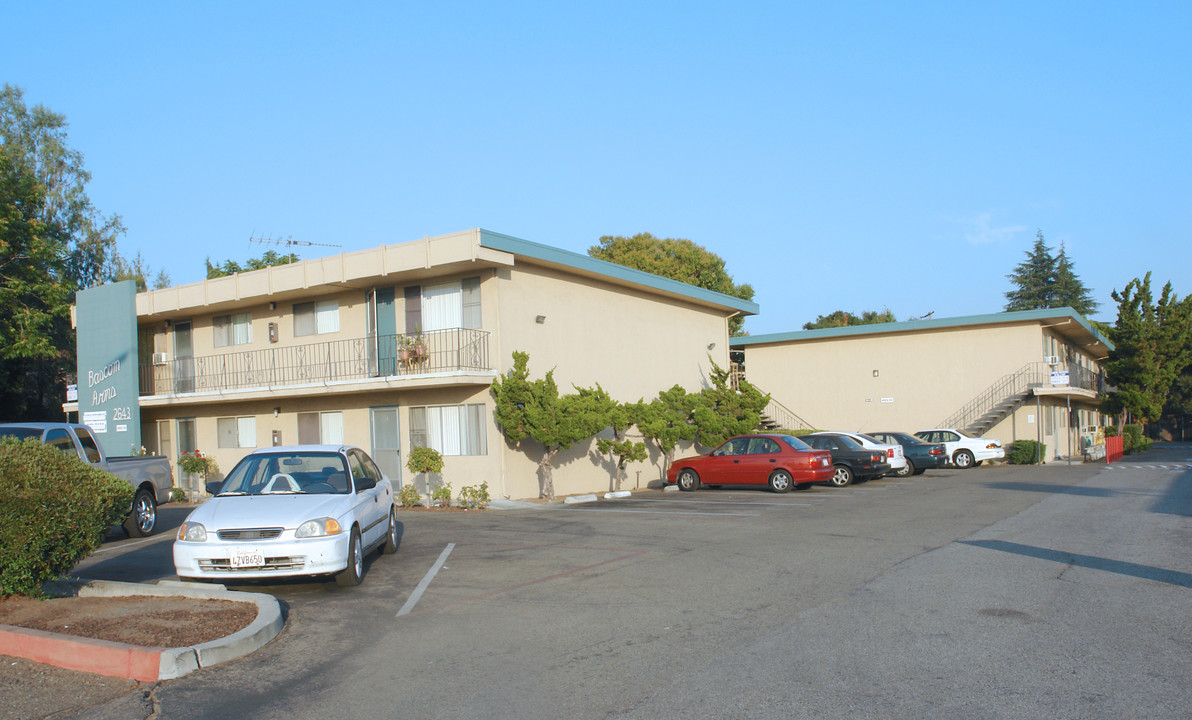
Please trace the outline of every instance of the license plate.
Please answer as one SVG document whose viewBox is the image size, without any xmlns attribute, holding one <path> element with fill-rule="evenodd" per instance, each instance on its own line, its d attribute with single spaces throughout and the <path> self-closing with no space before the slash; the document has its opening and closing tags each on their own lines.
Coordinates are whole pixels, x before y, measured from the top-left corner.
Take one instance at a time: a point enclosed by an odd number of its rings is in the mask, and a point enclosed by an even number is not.
<svg viewBox="0 0 1192 720">
<path fill-rule="evenodd" d="M 230 564 L 232 568 L 262 567 L 265 563 L 264 557 L 262 552 L 258 550 L 241 550 L 235 552 L 230 559 Z"/>
</svg>

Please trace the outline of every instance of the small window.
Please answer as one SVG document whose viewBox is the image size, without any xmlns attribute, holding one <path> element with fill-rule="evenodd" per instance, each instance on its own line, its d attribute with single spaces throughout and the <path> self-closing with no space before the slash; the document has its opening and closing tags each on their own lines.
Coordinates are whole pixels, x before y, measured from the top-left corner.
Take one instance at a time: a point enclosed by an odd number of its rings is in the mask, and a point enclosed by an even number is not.
<svg viewBox="0 0 1192 720">
<path fill-rule="evenodd" d="M 298 424 L 299 444 L 311 444 L 342 445 L 344 441 L 343 424 L 343 412 L 298 413 Z"/>
<path fill-rule="evenodd" d="M 750 439 L 749 450 L 749 454 L 753 455 L 760 454 L 770 454 L 779 452 L 779 448 L 776 441 L 772 439 L 759 437 Z"/>
<path fill-rule="evenodd" d="M 217 419 L 218 448 L 257 448 L 255 417 L 226 417 Z"/>
<path fill-rule="evenodd" d="M 232 345 L 247 344 L 252 342 L 251 313 L 246 312 L 229 315 L 218 316 L 213 319 L 214 347 L 223 347 Z"/>
<path fill-rule="evenodd" d="M 293 305 L 294 319 L 294 333 L 296 337 L 320 334 L 334 333 L 339 331 L 338 300 L 326 300 L 315 302 L 297 303 Z"/>
</svg>

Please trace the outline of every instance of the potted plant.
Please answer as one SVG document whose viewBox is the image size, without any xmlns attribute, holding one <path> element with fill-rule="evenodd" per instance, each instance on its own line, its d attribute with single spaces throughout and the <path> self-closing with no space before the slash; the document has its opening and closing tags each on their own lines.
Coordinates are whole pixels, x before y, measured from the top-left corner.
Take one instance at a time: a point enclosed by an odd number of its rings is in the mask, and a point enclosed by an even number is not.
<svg viewBox="0 0 1192 720">
<path fill-rule="evenodd" d="M 427 475 L 427 480 L 424 484 L 428 494 L 432 498 L 430 476 L 440 474 L 444 466 L 442 455 L 435 449 L 428 447 L 413 447 L 408 454 L 406 466 L 412 473 Z"/>
<path fill-rule="evenodd" d="M 426 344 L 421 332 L 420 328 L 416 327 L 413 334 L 409 339 L 411 348 L 412 356 L 415 361 L 420 361 L 425 360 L 428 354 Z"/>
</svg>

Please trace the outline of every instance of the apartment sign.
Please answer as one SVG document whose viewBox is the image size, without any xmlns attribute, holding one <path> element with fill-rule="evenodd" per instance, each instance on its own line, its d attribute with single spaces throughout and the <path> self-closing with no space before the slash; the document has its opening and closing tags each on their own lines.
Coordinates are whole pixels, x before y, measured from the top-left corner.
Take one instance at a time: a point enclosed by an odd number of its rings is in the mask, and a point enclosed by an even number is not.
<svg viewBox="0 0 1192 720">
<path fill-rule="evenodd" d="M 1051 374 L 1050 384 L 1054 386 L 1065 386 L 1069 385 L 1069 371 L 1066 370 L 1062 371 L 1052 371 Z"/>
<path fill-rule="evenodd" d="M 76 297 L 77 339 L 77 401 L 80 420 L 93 429 L 108 456 L 127 456 L 132 449 L 141 447 L 139 400 L 138 344 L 135 303 L 136 289 L 131 280 L 81 290 Z"/>
</svg>

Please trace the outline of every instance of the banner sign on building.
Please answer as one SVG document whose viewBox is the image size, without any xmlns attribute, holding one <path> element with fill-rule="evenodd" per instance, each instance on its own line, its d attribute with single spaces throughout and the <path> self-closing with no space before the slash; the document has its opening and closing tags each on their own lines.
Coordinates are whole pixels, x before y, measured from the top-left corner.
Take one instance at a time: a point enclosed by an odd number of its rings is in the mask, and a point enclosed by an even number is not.
<svg viewBox="0 0 1192 720">
<path fill-rule="evenodd" d="M 139 396 L 139 378 L 135 298 L 136 288 L 134 281 L 128 280 L 80 291 L 76 297 L 77 348 L 77 390 L 79 414 L 82 423 L 91 428 L 109 456 L 127 456 L 141 447 Z"/>
<path fill-rule="evenodd" d="M 1069 385 L 1069 371 L 1066 370 L 1062 371 L 1051 371 L 1051 385 L 1056 386 L 1064 386 Z"/>
</svg>

